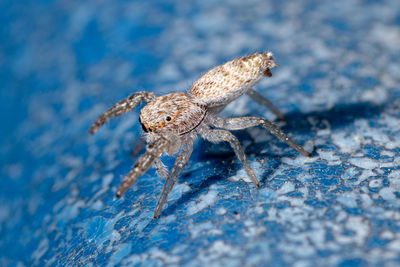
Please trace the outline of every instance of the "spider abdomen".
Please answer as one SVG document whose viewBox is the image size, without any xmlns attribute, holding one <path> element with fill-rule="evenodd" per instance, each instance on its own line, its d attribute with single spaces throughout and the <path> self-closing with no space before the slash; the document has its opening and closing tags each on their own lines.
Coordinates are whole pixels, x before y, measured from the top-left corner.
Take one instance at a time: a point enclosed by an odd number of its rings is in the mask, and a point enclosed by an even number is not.
<svg viewBox="0 0 400 267">
<path fill-rule="evenodd" d="M 227 104 L 243 94 L 254 85 L 265 75 L 270 75 L 269 69 L 275 67 L 276 64 L 273 60 L 271 51 L 264 53 L 256 53 L 235 59 L 212 69 L 195 81 L 191 87 L 190 92 L 197 101 L 209 107 L 223 106 Z"/>
</svg>

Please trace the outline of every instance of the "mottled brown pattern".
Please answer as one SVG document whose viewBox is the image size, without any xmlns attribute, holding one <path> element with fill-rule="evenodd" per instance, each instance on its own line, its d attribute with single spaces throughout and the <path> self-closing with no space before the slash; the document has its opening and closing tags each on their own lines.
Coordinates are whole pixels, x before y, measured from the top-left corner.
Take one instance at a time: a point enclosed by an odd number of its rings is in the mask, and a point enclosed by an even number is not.
<svg viewBox="0 0 400 267">
<path fill-rule="evenodd" d="M 191 130 L 199 124 L 205 115 L 205 109 L 204 107 L 193 102 L 192 98 L 187 93 L 171 93 L 164 96 L 157 97 L 152 101 L 150 102 L 141 110 L 140 119 L 146 128 L 150 129 L 154 132 L 168 131 L 169 132 L 179 134 L 183 134 Z M 167 116 L 171 117 L 171 121 L 167 121 Z M 154 114 L 158 114 L 155 117 Z"/>
</svg>

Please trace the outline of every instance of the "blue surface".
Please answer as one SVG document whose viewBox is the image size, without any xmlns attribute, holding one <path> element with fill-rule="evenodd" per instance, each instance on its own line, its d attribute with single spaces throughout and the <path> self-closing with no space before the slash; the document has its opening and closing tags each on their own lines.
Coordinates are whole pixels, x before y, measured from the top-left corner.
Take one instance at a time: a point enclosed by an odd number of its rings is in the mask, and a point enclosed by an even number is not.
<svg viewBox="0 0 400 267">
<path fill-rule="evenodd" d="M 400 99 L 400 4 L 398 0 L 376 1 L 184 1 L 8 1 L 0 3 L 0 97 L 1 130 L 0 245 L 0 266 L 93 265 L 161 266 L 165 264 L 198 266 L 289 265 L 298 266 L 398 266 L 400 262 Z M 261 189 L 251 185 L 227 144 L 213 145 L 201 140 L 196 140 L 194 152 L 171 194 L 160 218 L 153 221 L 152 214 L 164 182 L 152 169 L 142 176 L 120 200 L 114 197 L 117 187 L 134 162 L 130 155 L 135 141 L 141 134 L 137 121 L 138 109 L 108 123 L 94 137 L 87 134 L 88 126 L 104 109 L 135 91 L 146 90 L 160 94 L 188 89 L 191 83 L 209 68 L 236 57 L 267 49 L 274 52 L 278 66 L 270 79 L 265 78 L 256 87 L 257 91 L 268 97 L 288 116 L 288 122 L 278 124 L 298 142 L 314 152 L 314 157 L 305 159 L 259 128 L 236 132 L 261 183 Z M 257 115 L 275 119 L 271 113 L 243 96 L 225 110 L 223 116 Z M 170 167 L 174 160 L 166 156 L 165 161 Z"/>
</svg>

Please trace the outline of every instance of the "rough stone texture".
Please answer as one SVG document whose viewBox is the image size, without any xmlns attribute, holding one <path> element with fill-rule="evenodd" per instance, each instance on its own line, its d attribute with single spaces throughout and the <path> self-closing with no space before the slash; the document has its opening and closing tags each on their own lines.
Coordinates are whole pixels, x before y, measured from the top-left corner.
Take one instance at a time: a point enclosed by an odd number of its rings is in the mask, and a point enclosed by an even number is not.
<svg viewBox="0 0 400 267">
<path fill-rule="evenodd" d="M 400 116 L 399 112 L 400 100 L 400 4 L 398 0 L 376 1 L 268 1 L 264 0 L 238 1 L 75 1 L 67 0 L 45 1 L 6 1 L 1 2 L 0 58 L 1 160 L 0 215 L 0 266 L 87 265 L 155 266 L 185 264 L 192 266 L 292 265 L 297 266 L 352 266 L 375 265 L 398 266 L 400 262 Z M 188 89 L 193 81 L 212 67 L 239 56 L 267 50 L 273 51 L 278 65 L 272 78 L 263 79 L 255 89 L 272 100 L 286 115 L 288 122 L 280 124 L 295 140 L 316 152 L 312 158 L 306 160 L 260 128 L 236 132 L 261 183 L 259 190 L 251 184 L 228 145 L 214 145 L 197 139 L 193 154 L 172 192 L 159 220 L 152 220 L 152 214 L 164 181 L 151 170 L 139 178 L 120 200 L 113 197 L 122 177 L 130 170 L 134 160 L 130 156 L 134 142 L 141 135 L 137 110 L 109 122 L 93 136 L 86 133 L 91 122 L 107 107 L 136 91 L 154 91 L 159 95 Z M 223 112 L 227 116 L 258 115 L 273 119 L 273 114 L 243 95 Z M 171 166 L 174 159 L 166 157 L 165 161 Z"/>
</svg>

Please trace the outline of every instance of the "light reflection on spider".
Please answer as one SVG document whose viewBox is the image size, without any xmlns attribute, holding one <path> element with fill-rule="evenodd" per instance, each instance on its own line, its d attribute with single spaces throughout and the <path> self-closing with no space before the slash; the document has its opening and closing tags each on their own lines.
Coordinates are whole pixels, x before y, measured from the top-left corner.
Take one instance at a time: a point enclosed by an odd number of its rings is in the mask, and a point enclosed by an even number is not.
<svg viewBox="0 0 400 267">
<path fill-rule="evenodd" d="M 197 134 L 206 140 L 216 143 L 225 141 L 230 144 L 252 182 L 259 188 L 259 183 L 238 140 L 229 130 L 238 130 L 256 126 L 261 126 L 304 156 L 309 156 L 309 153 L 291 139 L 269 120 L 257 117 L 222 118 L 217 116 L 228 104 L 245 93 L 258 103 L 267 106 L 280 120 L 285 118 L 271 102 L 251 88 L 265 75 L 271 78 L 272 74 L 270 69 L 277 66 L 273 59 L 273 54 L 268 51 L 264 53 L 256 53 L 235 59 L 210 70 L 193 83 L 188 93 L 176 92 L 157 97 L 152 92 L 141 92 L 135 93 L 117 103 L 100 115 L 88 131 L 92 134 L 111 117 L 118 116 L 133 109 L 142 101 L 147 104 L 141 110 L 139 120 L 146 134 L 147 150 L 137 161 L 131 170 L 125 177 L 117 193 L 117 197 L 121 196 L 139 176 L 143 173 L 153 164 L 159 176 L 167 179 L 165 183 L 154 213 L 154 218 L 158 217 L 167 198 L 180 172 L 192 153 L 194 140 Z M 164 151 L 170 156 L 179 153 L 173 166 L 168 174 L 159 158 Z"/>
</svg>

